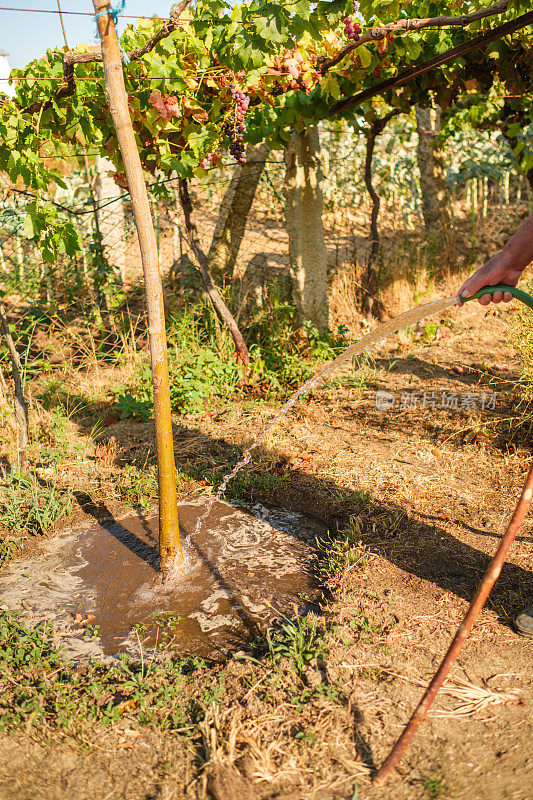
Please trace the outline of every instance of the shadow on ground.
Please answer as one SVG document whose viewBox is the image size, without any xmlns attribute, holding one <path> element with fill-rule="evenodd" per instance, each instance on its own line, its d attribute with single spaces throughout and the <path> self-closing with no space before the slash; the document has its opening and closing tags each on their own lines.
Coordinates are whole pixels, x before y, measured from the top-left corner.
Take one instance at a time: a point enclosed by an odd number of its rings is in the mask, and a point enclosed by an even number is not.
<svg viewBox="0 0 533 800">
<path fill-rule="evenodd" d="M 491 556 L 466 543 L 432 521 L 430 516 L 411 511 L 395 503 L 387 503 L 368 496 L 361 496 L 332 481 L 289 467 L 284 457 L 263 448 L 258 450 L 252 465 L 242 472 L 228 491 L 227 499 L 241 499 L 299 512 L 327 526 L 333 535 L 340 536 L 350 523 L 356 524 L 361 542 L 408 573 L 454 594 L 464 600 L 470 601 L 490 561 Z M 216 486 L 224 471 L 242 455 L 242 449 L 222 438 L 211 438 L 199 429 L 187 429 L 174 425 L 174 436 L 177 466 L 181 473 Z M 505 624 L 510 624 L 515 614 L 526 604 L 532 593 L 531 573 L 512 563 L 506 563 L 487 605 L 498 612 Z M 114 436 L 119 444 L 131 450 L 133 441 L 141 448 L 154 445 L 154 422 L 133 423 L 127 420 L 110 427 L 97 437 L 100 442 Z M 494 551 L 501 531 L 478 531 L 473 520 L 472 533 L 481 532 L 494 542 Z M 181 459 L 180 451 L 189 455 Z M 192 441 L 194 448 L 186 446 Z"/>
</svg>

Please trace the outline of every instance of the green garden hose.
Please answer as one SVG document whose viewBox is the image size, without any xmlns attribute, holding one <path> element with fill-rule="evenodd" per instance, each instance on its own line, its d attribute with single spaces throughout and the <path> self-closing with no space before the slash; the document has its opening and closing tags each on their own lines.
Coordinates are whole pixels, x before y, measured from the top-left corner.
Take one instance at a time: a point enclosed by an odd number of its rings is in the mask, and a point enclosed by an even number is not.
<svg viewBox="0 0 533 800">
<path fill-rule="evenodd" d="M 486 294 L 492 294 L 498 291 L 504 292 L 508 292 L 515 298 L 519 300 L 533 310 L 533 297 L 522 290 L 512 286 L 500 285 L 495 286 L 487 286 L 480 290 L 470 297 L 464 297 L 459 294 L 460 299 L 463 303 L 472 300 L 477 299 Z"/>
</svg>

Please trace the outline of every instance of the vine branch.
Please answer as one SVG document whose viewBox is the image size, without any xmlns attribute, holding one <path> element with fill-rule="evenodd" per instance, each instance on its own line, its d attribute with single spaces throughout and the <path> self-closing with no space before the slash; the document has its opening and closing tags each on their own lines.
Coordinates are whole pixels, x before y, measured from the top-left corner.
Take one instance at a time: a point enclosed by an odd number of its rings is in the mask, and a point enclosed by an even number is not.
<svg viewBox="0 0 533 800">
<path fill-rule="evenodd" d="M 428 27 L 434 28 L 454 26 L 465 27 L 474 22 L 487 17 L 497 15 L 506 11 L 510 0 L 500 0 L 494 5 L 459 16 L 440 16 L 432 18 L 408 19 L 397 20 L 380 27 L 372 28 L 360 36 L 358 40 L 347 45 L 335 56 L 330 59 L 325 59 L 318 63 L 318 71 L 324 75 L 329 69 L 337 64 L 348 54 L 361 45 L 369 41 L 375 41 L 383 39 L 389 34 L 421 30 Z"/>
<path fill-rule="evenodd" d="M 441 66 L 478 48 L 486 46 L 492 42 L 516 31 L 533 23 L 533 12 L 529 12 L 489 31 L 441 54 L 429 60 L 404 71 L 393 77 L 379 83 L 353 96 L 340 101 L 331 107 L 330 114 L 336 114 L 359 105 L 370 98 L 380 94 L 389 89 L 401 86 L 431 70 Z"/>
<path fill-rule="evenodd" d="M 234 341 L 237 357 L 237 363 L 242 364 L 246 369 L 249 365 L 249 357 L 248 350 L 237 324 L 216 286 L 210 273 L 208 259 L 199 242 L 195 223 L 192 218 L 193 207 L 186 178 L 179 178 L 178 185 L 179 196 L 184 218 L 186 235 L 191 249 L 198 264 L 205 289 L 217 313 L 230 332 Z"/>
</svg>

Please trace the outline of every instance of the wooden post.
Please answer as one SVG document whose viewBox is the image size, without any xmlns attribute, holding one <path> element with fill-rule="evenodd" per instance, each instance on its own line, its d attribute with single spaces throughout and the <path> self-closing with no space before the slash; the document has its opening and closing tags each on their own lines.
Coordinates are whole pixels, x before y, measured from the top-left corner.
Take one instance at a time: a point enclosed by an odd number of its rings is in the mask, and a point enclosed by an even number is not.
<svg viewBox="0 0 533 800">
<path fill-rule="evenodd" d="M 179 534 L 175 467 L 171 415 L 169 380 L 162 281 L 159 270 L 156 237 L 140 158 L 130 117 L 124 81 L 120 48 L 109 0 L 93 0 L 94 7 L 101 44 L 107 94 L 130 193 L 142 260 L 148 313 L 148 328 L 151 359 L 159 484 L 159 534 L 160 564 L 164 579 L 174 567 L 183 566 L 183 555 Z"/>
<path fill-rule="evenodd" d="M 68 43 L 63 17 L 62 11 L 60 3 L 60 0 L 57 0 L 57 3 L 60 20 L 61 27 L 64 40 L 65 46 L 68 50 Z"/>
<path fill-rule="evenodd" d="M 17 425 L 18 439 L 18 470 L 22 473 L 27 472 L 28 468 L 28 459 L 27 454 L 29 421 L 28 416 L 28 407 L 24 396 L 24 392 L 20 359 L 12 338 L 8 322 L 3 304 L 0 301 L 0 323 L 6 345 L 8 349 L 11 361 L 13 382 L 14 390 L 13 395 L 15 415 Z"/>
</svg>

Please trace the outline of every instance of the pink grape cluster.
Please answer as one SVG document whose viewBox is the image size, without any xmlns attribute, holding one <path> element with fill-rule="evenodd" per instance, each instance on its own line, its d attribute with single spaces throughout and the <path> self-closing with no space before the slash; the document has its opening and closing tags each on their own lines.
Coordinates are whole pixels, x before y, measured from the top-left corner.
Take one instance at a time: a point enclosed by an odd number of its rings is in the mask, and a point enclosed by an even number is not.
<svg viewBox="0 0 533 800">
<path fill-rule="evenodd" d="M 208 169 L 209 166 L 216 167 L 219 162 L 221 158 L 220 154 L 216 151 L 211 151 L 199 162 L 199 166 L 204 169 Z"/>
<path fill-rule="evenodd" d="M 354 22 L 351 16 L 347 16 L 344 20 L 344 32 L 348 40 L 355 42 L 359 40 L 362 29 L 358 22 Z M 354 14 L 357 13 L 359 7 L 359 3 L 354 0 L 353 4 L 353 8 Z"/>
<path fill-rule="evenodd" d="M 244 134 L 246 130 L 245 118 L 250 102 L 249 96 L 244 93 L 232 83 L 229 87 L 230 93 L 232 98 L 236 104 L 234 109 L 227 118 L 224 128 L 224 133 L 230 140 L 229 152 L 240 165 L 246 163 L 244 139 Z"/>
</svg>

